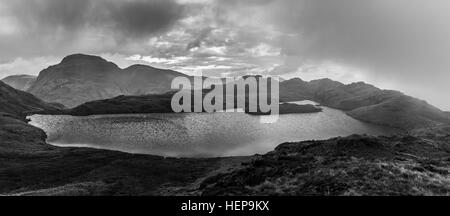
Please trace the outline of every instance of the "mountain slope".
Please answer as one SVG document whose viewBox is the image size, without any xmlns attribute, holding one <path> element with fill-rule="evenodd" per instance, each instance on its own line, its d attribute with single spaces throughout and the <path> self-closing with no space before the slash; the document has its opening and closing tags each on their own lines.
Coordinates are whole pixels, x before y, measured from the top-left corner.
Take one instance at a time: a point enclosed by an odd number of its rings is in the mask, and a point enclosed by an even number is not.
<svg viewBox="0 0 450 216">
<path fill-rule="evenodd" d="M 124 69 L 119 75 L 115 77 L 115 81 L 127 92 L 122 92 L 126 95 L 135 95 L 158 94 L 165 93 L 171 90 L 172 79 L 182 76 L 187 77 L 186 75 L 175 71 L 169 70 L 165 70 L 152 67 L 144 65 L 133 65 L 129 67 Z"/>
<path fill-rule="evenodd" d="M 10 86 L 19 90 L 24 91 L 28 90 L 33 84 L 36 80 L 37 78 L 36 76 L 26 75 L 12 75 L 14 76 L 9 76 L 1 80 L 2 81 Z"/>
<path fill-rule="evenodd" d="M 378 124 L 383 123 L 384 125 L 396 127 L 400 125 L 404 128 L 431 127 L 440 124 L 449 122 L 449 117 L 442 111 L 424 101 L 419 100 L 408 96 L 402 96 L 384 101 L 382 103 L 371 106 L 364 107 L 353 110 L 347 113 L 353 117 L 368 122 Z"/>
<path fill-rule="evenodd" d="M 340 137 L 321 141 L 307 141 L 295 143 L 285 143 L 280 145 L 273 151 L 258 157 L 248 163 L 243 163 L 240 167 L 228 172 L 215 175 L 208 178 L 199 184 L 197 194 L 205 196 L 357 196 L 365 195 L 376 196 L 392 195 L 397 196 L 413 195 L 417 196 L 446 195 L 450 193 L 449 179 L 450 175 L 448 169 L 450 165 L 448 158 L 450 149 L 448 144 L 450 133 L 448 128 L 443 135 L 379 137 L 356 135 L 344 138 Z M 187 189 L 185 195 L 193 195 Z"/>
<path fill-rule="evenodd" d="M 46 103 L 30 94 L 16 89 L 0 81 L 0 154 L 4 154 L 6 152 L 21 152 L 21 153 L 40 150 L 51 149 L 45 142 L 46 135 L 43 131 L 26 123 L 25 116 L 30 113 L 41 112 L 54 112 L 59 110 L 58 106 Z"/>
<path fill-rule="evenodd" d="M 46 103 L 29 93 L 21 91 L 11 87 L 0 81 L 0 113 L 6 114 L 10 114 L 18 117 L 22 117 L 28 113 L 47 111 L 51 111 L 58 110 L 58 106 Z"/>
<path fill-rule="evenodd" d="M 285 101 L 312 100 L 333 108 L 344 110 L 351 116 L 359 120 L 376 124 L 405 129 L 413 129 L 419 127 L 438 125 L 444 123 L 450 123 L 449 115 L 424 101 L 405 95 L 401 92 L 388 90 L 382 90 L 371 85 L 362 82 L 345 85 L 341 83 L 327 79 L 317 80 L 306 82 L 300 79 L 293 79 L 280 83 L 280 100 Z"/>
<path fill-rule="evenodd" d="M 121 69 L 115 64 L 97 56 L 93 56 L 78 54 L 65 57 L 60 64 L 50 67 L 42 71 L 39 75 L 36 81 L 29 90 L 29 92 L 46 101 L 60 103 L 69 107 L 73 107 L 89 101 L 106 99 L 122 95 L 135 95 L 165 93 L 170 90 L 171 82 L 173 78 L 186 75 L 173 71 L 154 68 L 149 66 L 135 65 L 125 69 Z"/>
</svg>

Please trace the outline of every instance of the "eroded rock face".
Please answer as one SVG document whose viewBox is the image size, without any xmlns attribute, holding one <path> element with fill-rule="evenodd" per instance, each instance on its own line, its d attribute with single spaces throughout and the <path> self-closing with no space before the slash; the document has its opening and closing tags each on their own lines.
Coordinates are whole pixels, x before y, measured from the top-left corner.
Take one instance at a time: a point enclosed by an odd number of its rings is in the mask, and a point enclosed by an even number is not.
<svg viewBox="0 0 450 216">
<path fill-rule="evenodd" d="M 69 107 L 73 107 L 91 101 L 112 98 L 121 95 L 132 95 L 155 94 L 164 93 L 170 90 L 172 78 L 185 75 L 174 71 L 164 70 L 142 65 L 136 65 L 123 69 L 119 68 L 116 64 L 107 61 L 101 57 L 78 54 L 65 57 L 60 64 L 49 67 L 42 71 L 39 75 L 35 83 L 29 88 L 29 92 L 48 102 L 59 103 Z"/>
</svg>

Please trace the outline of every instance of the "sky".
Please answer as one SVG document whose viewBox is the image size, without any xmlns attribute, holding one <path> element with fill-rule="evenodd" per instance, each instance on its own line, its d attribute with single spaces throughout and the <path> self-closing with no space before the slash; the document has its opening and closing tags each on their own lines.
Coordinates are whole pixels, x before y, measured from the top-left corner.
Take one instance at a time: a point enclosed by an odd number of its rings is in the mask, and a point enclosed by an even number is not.
<svg viewBox="0 0 450 216">
<path fill-rule="evenodd" d="M 346 83 L 364 81 L 382 88 L 398 90 L 422 99 L 444 110 L 450 110 L 450 5 L 449 0 L 369 0 L 365 1 L 357 0 L 75 0 L 0 0 L 0 78 L 14 74 L 29 74 L 36 75 L 43 69 L 59 62 L 65 56 L 76 53 L 99 55 L 123 67 L 135 64 L 148 64 L 156 67 L 172 69 L 189 74 L 221 77 L 254 74 L 281 76 L 285 78 L 299 77 L 305 80 L 329 78 Z"/>
</svg>

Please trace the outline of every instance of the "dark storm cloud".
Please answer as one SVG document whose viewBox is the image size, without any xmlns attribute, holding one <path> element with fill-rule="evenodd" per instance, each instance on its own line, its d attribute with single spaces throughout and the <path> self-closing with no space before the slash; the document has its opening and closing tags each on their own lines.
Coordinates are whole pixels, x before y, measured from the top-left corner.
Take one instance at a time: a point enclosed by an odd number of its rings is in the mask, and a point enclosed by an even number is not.
<svg viewBox="0 0 450 216">
<path fill-rule="evenodd" d="M 152 33 L 162 30 L 164 30 L 173 25 L 178 19 L 182 17 L 183 9 L 181 6 L 172 1 L 162 0 L 156 0 L 152 1 L 147 1 L 127 2 L 112 4 L 111 10 L 109 11 L 111 16 L 109 17 L 114 23 L 116 28 L 126 34 L 128 33 L 134 36 L 147 36 Z"/>
<path fill-rule="evenodd" d="M 96 27 L 103 28 L 126 34 L 133 36 L 146 36 L 150 34 L 166 28 L 170 26 L 182 16 L 182 6 L 171 0 L 130 0 L 126 1 L 114 0 L 18 0 L 11 4 L 13 13 L 17 17 L 19 24 L 23 24 L 34 29 L 49 29 L 56 30 L 61 29 L 74 32 L 84 27 Z"/>
<path fill-rule="evenodd" d="M 219 4 L 227 5 L 231 5 L 235 6 L 239 5 L 240 6 L 251 6 L 266 5 L 266 4 L 274 2 L 276 0 L 225 0 L 223 1 L 218 1 Z"/>
<path fill-rule="evenodd" d="M 56 28 L 60 28 L 76 30 L 77 29 L 88 21 L 88 17 L 86 12 L 90 11 L 92 4 L 90 0 L 65 1 L 55 0 L 40 1 L 32 0 L 20 0 L 16 1 L 11 1 L 10 5 L 12 13 L 17 19 L 19 23 L 29 28 L 38 29 Z"/>
<path fill-rule="evenodd" d="M 1 3 L 6 9 L 6 16 L 13 17 L 15 28 L 19 30 L 19 34 L 14 37 L 0 36 L 2 48 L 12 50 L 8 53 L 4 51 L 0 54 L 5 57 L 16 52 L 24 56 L 38 54 L 32 50 L 38 50 L 42 54 L 59 54 L 74 50 L 71 46 L 92 48 L 88 51 L 96 51 L 108 49 L 120 49 L 124 47 L 115 47 L 116 43 L 121 43 L 125 40 L 135 40 L 149 38 L 152 34 L 165 31 L 175 24 L 183 15 L 185 7 L 172 0 L 53 0 L 25 0 L 3 1 Z"/>
</svg>

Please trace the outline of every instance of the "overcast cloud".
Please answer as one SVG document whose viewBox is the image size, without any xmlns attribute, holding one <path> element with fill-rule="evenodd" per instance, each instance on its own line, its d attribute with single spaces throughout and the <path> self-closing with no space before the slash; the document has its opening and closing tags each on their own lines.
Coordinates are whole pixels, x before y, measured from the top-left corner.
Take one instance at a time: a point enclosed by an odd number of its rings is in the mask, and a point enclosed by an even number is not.
<svg viewBox="0 0 450 216">
<path fill-rule="evenodd" d="M 374 0 L 370 1 L 350 0 L 145 0 L 0 0 L 0 78 L 12 74 L 23 73 L 36 74 L 46 66 L 57 62 L 66 55 L 74 53 L 98 54 L 123 66 L 137 63 L 144 63 L 159 67 L 175 69 L 186 73 L 216 76 L 233 76 L 249 74 L 281 75 L 287 77 L 298 76 L 305 79 L 329 77 L 343 82 L 364 81 L 386 88 L 393 88 L 424 99 L 441 108 L 450 110 L 450 102 L 448 98 L 450 74 L 450 2 L 446 0 Z"/>
</svg>

